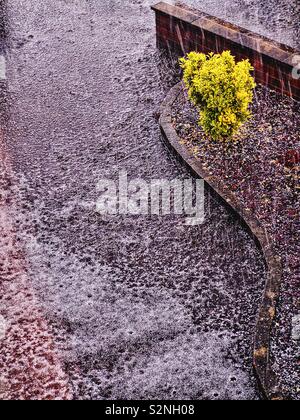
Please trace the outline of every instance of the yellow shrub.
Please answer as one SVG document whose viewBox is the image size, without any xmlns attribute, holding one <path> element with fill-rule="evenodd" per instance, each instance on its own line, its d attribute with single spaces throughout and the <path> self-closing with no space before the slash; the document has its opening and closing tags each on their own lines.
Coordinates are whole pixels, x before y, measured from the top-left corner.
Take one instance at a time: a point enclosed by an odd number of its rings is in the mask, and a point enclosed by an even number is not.
<svg viewBox="0 0 300 420">
<path fill-rule="evenodd" d="M 248 59 L 236 64 L 235 59 L 229 51 L 226 51 L 221 54 L 214 54 L 212 53 L 208 55 L 192 52 L 185 58 L 180 59 L 180 64 L 184 72 L 184 82 L 188 89 L 189 97 L 192 101 L 200 110 L 200 124 L 208 135 L 215 139 L 231 137 L 238 132 L 239 128 L 252 116 L 249 110 L 249 106 L 253 99 L 253 91 L 256 85 L 251 73 L 253 69 Z"/>
</svg>

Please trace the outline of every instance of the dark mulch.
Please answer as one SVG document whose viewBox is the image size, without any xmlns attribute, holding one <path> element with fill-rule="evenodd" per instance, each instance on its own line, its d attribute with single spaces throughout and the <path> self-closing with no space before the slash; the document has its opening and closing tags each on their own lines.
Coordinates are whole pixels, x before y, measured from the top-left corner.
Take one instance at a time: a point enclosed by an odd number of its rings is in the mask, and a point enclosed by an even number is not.
<svg viewBox="0 0 300 420">
<path fill-rule="evenodd" d="M 198 124 L 198 113 L 194 106 L 189 102 L 185 90 L 179 97 L 173 107 L 173 123 L 182 141 L 211 171 L 215 175 L 223 179 L 233 192 L 235 192 L 245 207 L 251 209 L 266 227 L 273 238 L 276 250 L 283 260 L 284 274 L 282 293 L 274 333 L 272 346 L 275 369 L 280 375 L 283 385 L 288 388 L 293 398 L 300 399 L 299 375 L 300 371 L 300 343 L 292 339 L 292 319 L 300 314 L 300 225 L 299 221 L 300 205 L 300 104 L 269 90 L 260 85 L 256 90 L 254 102 L 252 106 L 253 118 L 242 129 L 233 142 L 210 141 Z"/>
</svg>

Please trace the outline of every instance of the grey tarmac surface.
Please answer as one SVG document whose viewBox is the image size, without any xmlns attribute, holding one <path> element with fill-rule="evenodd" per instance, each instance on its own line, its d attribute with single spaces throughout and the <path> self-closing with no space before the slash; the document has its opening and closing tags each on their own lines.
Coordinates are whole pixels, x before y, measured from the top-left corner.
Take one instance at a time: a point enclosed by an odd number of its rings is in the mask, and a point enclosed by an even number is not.
<svg viewBox="0 0 300 420">
<path fill-rule="evenodd" d="M 185 0 L 182 2 L 173 1 L 172 3 L 184 3 L 193 7 L 199 8 L 205 12 L 218 17 L 222 19 L 233 23 L 264 36 L 295 48 L 300 48 L 300 27 L 299 23 L 300 9 L 300 4 L 298 0 L 226 0 L 221 2 L 218 0 Z"/>
</svg>

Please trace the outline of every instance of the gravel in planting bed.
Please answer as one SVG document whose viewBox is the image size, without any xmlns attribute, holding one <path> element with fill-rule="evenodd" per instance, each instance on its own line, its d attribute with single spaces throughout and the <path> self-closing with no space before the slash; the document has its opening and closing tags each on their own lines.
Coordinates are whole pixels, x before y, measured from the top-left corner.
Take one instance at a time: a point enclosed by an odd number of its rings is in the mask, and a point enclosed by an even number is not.
<svg viewBox="0 0 300 420">
<path fill-rule="evenodd" d="M 300 104 L 286 97 L 281 96 L 259 85 L 255 93 L 255 98 L 252 108 L 253 117 L 243 128 L 233 141 L 215 141 L 209 140 L 197 123 L 199 118 L 198 110 L 188 101 L 187 92 L 183 89 L 173 106 L 173 123 L 179 136 L 188 149 L 206 165 L 213 175 L 221 178 L 224 182 L 236 195 L 245 208 L 251 209 L 272 236 L 276 252 L 282 257 L 284 272 L 282 290 L 277 317 L 272 339 L 272 356 L 275 370 L 280 378 L 281 384 L 293 399 L 300 399 L 300 389 L 297 385 L 299 377 L 300 355 L 295 328 L 297 329 L 297 317 L 300 313 L 299 215 L 300 173 L 299 153 L 300 149 L 300 122 L 299 118 Z"/>
</svg>

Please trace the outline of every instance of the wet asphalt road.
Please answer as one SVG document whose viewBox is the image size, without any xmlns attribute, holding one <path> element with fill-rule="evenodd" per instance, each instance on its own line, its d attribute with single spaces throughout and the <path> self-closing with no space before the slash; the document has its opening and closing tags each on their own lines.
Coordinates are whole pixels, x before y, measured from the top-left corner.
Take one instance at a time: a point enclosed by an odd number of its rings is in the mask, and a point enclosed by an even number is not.
<svg viewBox="0 0 300 420">
<path fill-rule="evenodd" d="M 130 178 L 140 177 L 146 179 L 186 177 L 190 176 L 170 155 L 162 143 L 157 120 L 158 110 L 169 86 L 173 83 L 169 66 L 156 50 L 154 21 L 149 1 L 72 0 L 44 1 L 7 0 L 7 78 L 6 109 L 4 117 L 5 146 L 13 167 L 13 187 L 17 206 L 13 216 L 18 227 L 18 241 L 23 245 L 31 279 L 55 337 L 55 343 L 72 387 L 75 399 L 256 399 L 257 395 L 251 369 L 251 343 L 255 319 L 265 277 L 265 270 L 260 253 L 246 231 L 225 207 L 207 192 L 206 197 L 206 220 L 202 227 L 186 227 L 182 216 L 154 217 L 102 218 L 95 210 L 97 180 L 105 177 L 115 179 L 121 169 L 127 170 Z"/>
<path fill-rule="evenodd" d="M 205 12 L 238 25 L 282 43 L 286 44 L 298 49 L 300 48 L 300 4 L 298 0 L 270 0 L 266 1 L 260 0 L 229 0 L 221 2 L 218 0 L 185 0 L 182 2 L 193 7 L 199 8 Z M 181 3 L 179 2 L 173 1 L 173 3 Z"/>
</svg>

